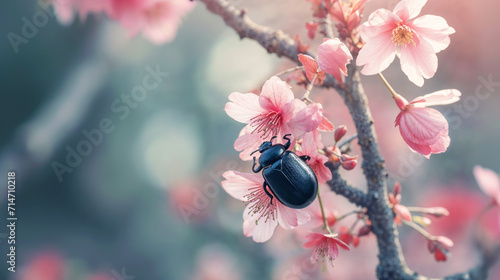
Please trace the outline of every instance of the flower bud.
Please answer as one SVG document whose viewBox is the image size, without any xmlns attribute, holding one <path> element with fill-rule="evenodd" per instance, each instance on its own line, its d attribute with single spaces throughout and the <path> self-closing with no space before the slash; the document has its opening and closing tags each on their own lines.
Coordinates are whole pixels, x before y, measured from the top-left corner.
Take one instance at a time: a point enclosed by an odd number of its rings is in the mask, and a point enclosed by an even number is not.
<svg viewBox="0 0 500 280">
<path fill-rule="evenodd" d="M 358 156 L 352 157 L 350 157 L 344 154 L 344 155 L 341 156 L 341 163 L 342 167 L 346 170 L 351 170 L 355 168 L 357 164 L 357 160 Z"/>
<path fill-rule="evenodd" d="M 446 208 L 442 207 L 431 207 L 433 208 L 429 208 L 427 214 L 429 214 L 439 218 L 440 217 L 445 216 L 449 216 L 450 213 L 449 212 Z"/>
<path fill-rule="evenodd" d="M 358 236 L 363 236 L 368 235 L 371 231 L 371 226 L 365 225 L 359 229 Z"/>
<path fill-rule="evenodd" d="M 395 182 L 394 187 L 394 191 L 393 189 L 394 196 L 396 196 L 401 193 L 401 184 L 399 182 Z"/>
<path fill-rule="evenodd" d="M 335 139 L 336 142 L 340 141 L 342 137 L 346 134 L 347 130 L 346 126 L 345 125 L 341 125 L 336 129 L 334 133 Z"/>
<path fill-rule="evenodd" d="M 353 236 L 353 246 L 356 247 L 359 245 L 360 241 L 359 237 L 357 236 Z"/>
<path fill-rule="evenodd" d="M 342 167 L 346 170 L 351 170 L 355 168 L 357 164 L 357 161 L 355 160 L 351 160 L 349 161 L 345 161 L 341 163 Z"/>
<path fill-rule="evenodd" d="M 424 227 L 425 227 L 429 226 L 432 222 L 429 218 L 421 216 L 414 216 L 412 217 L 414 222 Z"/>
</svg>

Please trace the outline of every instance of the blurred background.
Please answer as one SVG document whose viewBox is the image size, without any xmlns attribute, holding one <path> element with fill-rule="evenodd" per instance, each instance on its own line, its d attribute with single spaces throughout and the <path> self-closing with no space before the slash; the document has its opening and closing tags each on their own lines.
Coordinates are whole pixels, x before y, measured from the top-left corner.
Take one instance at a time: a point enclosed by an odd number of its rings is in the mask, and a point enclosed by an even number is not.
<svg viewBox="0 0 500 280">
<path fill-rule="evenodd" d="M 274 74 L 294 64 L 269 54 L 253 41 L 240 38 L 200 4 L 184 19 L 174 42 L 157 46 L 140 36 L 129 38 L 123 27 L 103 16 L 92 15 L 86 20 L 63 26 L 53 16 L 15 51 L 6 35 L 10 32 L 21 34 L 25 18 L 30 20 L 44 9 L 36 0 L 2 1 L 0 28 L 2 32 L 0 80 L 5 98 L 1 104 L 0 160 L 3 182 L 7 181 L 7 171 L 16 171 L 16 273 L 7 272 L 7 227 L 0 226 L 1 279 L 29 280 L 224 279 L 374 279 L 377 251 L 373 235 L 364 239 L 358 248 L 342 254 L 335 263 L 334 276 L 306 264 L 311 252 L 300 247 L 303 242 L 293 234 L 279 229 L 268 243 L 258 245 L 241 233 L 243 203 L 230 198 L 220 187 L 223 172 L 230 170 L 250 171 L 250 164 L 240 160 L 232 145 L 243 125 L 226 116 L 223 109 L 230 92 L 249 92 L 260 88 L 264 81 Z M 394 88 L 409 99 L 445 88 L 457 88 L 464 94 L 458 104 L 437 108 L 449 119 L 451 144 L 446 154 L 433 155 L 429 161 L 409 152 L 393 122 L 399 110 L 377 76 L 362 77 L 374 117 L 381 148 L 389 169 L 391 182 L 400 181 L 403 187 L 403 205 L 446 206 L 452 215 L 432 222 L 430 233 L 449 236 L 456 242 L 448 262 L 437 263 L 427 251 L 425 239 L 403 226 L 401 239 L 409 267 L 429 276 L 441 276 L 471 268 L 478 260 L 472 237 L 476 232 L 474 220 L 490 199 L 479 190 L 472 173 L 473 166 L 478 165 L 500 172 L 498 145 L 500 133 L 498 106 L 500 102 L 500 38 L 497 34 L 499 2 L 494 1 L 430 0 L 421 13 L 443 16 L 457 32 L 451 36 L 451 45 L 439 55 L 439 71 L 421 89 L 410 83 L 396 62 L 384 73 Z M 303 23 L 312 19 L 309 3 L 303 0 L 248 1 L 234 0 L 233 5 L 246 8 L 249 16 L 259 23 L 296 34 L 315 51 L 321 39 L 310 41 Z M 342 101 L 335 92 L 315 89 L 310 98 L 323 104 L 326 116 L 336 125 L 347 124 L 349 136 L 355 133 L 353 124 Z M 481 233 L 490 244 L 500 241 L 499 207 L 489 211 L 481 222 Z M 365 182 L 359 165 L 353 172 L 343 172 L 351 183 L 364 190 Z M 380 7 L 392 9 L 398 2 L 372 0 L 366 6 L 365 15 Z M 7 221 L 7 184 L 1 183 L 0 219 Z M 128 96 L 142 86 L 147 75 L 156 86 L 144 90 L 137 102 L 131 101 Z M 343 198 L 335 197 L 332 202 L 340 214 L 353 208 Z M 489 279 L 500 279 L 500 268 L 496 265 Z M 297 97 L 302 95 L 304 88 L 294 87 Z M 332 135 L 324 135 L 325 142 L 332 141 Z M 360 154 L 355 143 L 353 154 Z"/>
</svg>

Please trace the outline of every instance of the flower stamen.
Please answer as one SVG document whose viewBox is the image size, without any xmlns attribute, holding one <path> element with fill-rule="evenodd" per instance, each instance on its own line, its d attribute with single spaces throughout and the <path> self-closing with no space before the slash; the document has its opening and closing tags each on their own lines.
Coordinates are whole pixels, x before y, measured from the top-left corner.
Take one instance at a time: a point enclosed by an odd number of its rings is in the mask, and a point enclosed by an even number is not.
<svg viewBox="0 0 500 280">
<path fill-rule="evenodd" d="M 411 43 L 412 45 L 416 46 L 416 44 L 413 40 L 413 36 L 414 34 L 413 30 L 409 27 L 405 25 L 398 25 L 392 32 L 392 42 L 397 46 L 402 46 L 406 47 L 407 45 Z"/>
<path fill-rule="evenodd" d="M 244 196 L 247 202 L 246 201 L 245 205 L 250 205 L 250 215 L 256 215 L 259 217 L 255 220 L 261 220 L 262 217 L 264 222 L 271 220 L 275 220 L 277 216 L 276 209 L 275 205 L 270 204 L 270 199 L 264 191 L 260 188 L 255 188 Z"/>
<path fill-rule="evenodd" d="M 251 119 L 250 126 L 254 127 L 253 133 L 259 133 L 257 134 L 263 133 L 260 138 L 265 138 L 271 134 L 273 135 L 277 135 L 282 121 L 281 114 L 278 112 L 269 112 L 269 113 L 256 116 Z"/>
</svg>

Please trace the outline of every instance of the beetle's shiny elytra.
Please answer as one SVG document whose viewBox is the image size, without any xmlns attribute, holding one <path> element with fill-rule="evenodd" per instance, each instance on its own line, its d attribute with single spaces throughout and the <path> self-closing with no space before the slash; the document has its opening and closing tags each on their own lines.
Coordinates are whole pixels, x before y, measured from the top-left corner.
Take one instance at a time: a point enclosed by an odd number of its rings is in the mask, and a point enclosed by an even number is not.
<svg viewBox="0 0 500 280">
<path fill-rule="evenodd" d="M 312 203 L 317 195 L 318 189 L 318 183 L 316 175 L 306 162 L 310 157 L 306 155 L 300 157 L 291 151 L 287 151 L 290 146 L 291 142 L 289 138 L 289 133 L 282 138 L 287 141 L 284 145 L 280 144 L 273 145 L 272 142 L 276 137 L 275 135 L 270 141 L 263 142 L 257 151 L 251 152 L 253 154 L 258 151 L 262 154 L 259 159 L 259 165 L 256 169 L 256 157 L 253 157 L 254 163 L 252 169 L 256 174 L 262 170 L 264 179 L 263 188 L 267 195 L 271 197 L 271 205 L 274 197 L 280 202 L 288 207 L 298 209 L 306 207 Z M 267 189 L 269 187 L 271 194 Z"/>
</svg>

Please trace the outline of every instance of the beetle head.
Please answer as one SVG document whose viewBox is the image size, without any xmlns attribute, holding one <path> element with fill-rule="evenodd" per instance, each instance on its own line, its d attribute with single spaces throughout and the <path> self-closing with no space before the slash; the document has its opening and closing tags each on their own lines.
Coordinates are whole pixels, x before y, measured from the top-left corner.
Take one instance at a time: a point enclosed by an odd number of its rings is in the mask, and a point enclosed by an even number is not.
<svg viewBox="0 0 500 280">
<path fill-rule="evenodd" d="M 262 153 L 273 145 L 272 142 L 277 136 L 273 136 L 270 140 L 271 141 L 266 141 L 261 144 L 258 150 L 253 151 L 251 154 L 252 156 L 255 152 L 260 151 L 258 152 Z"/>
</svg>

